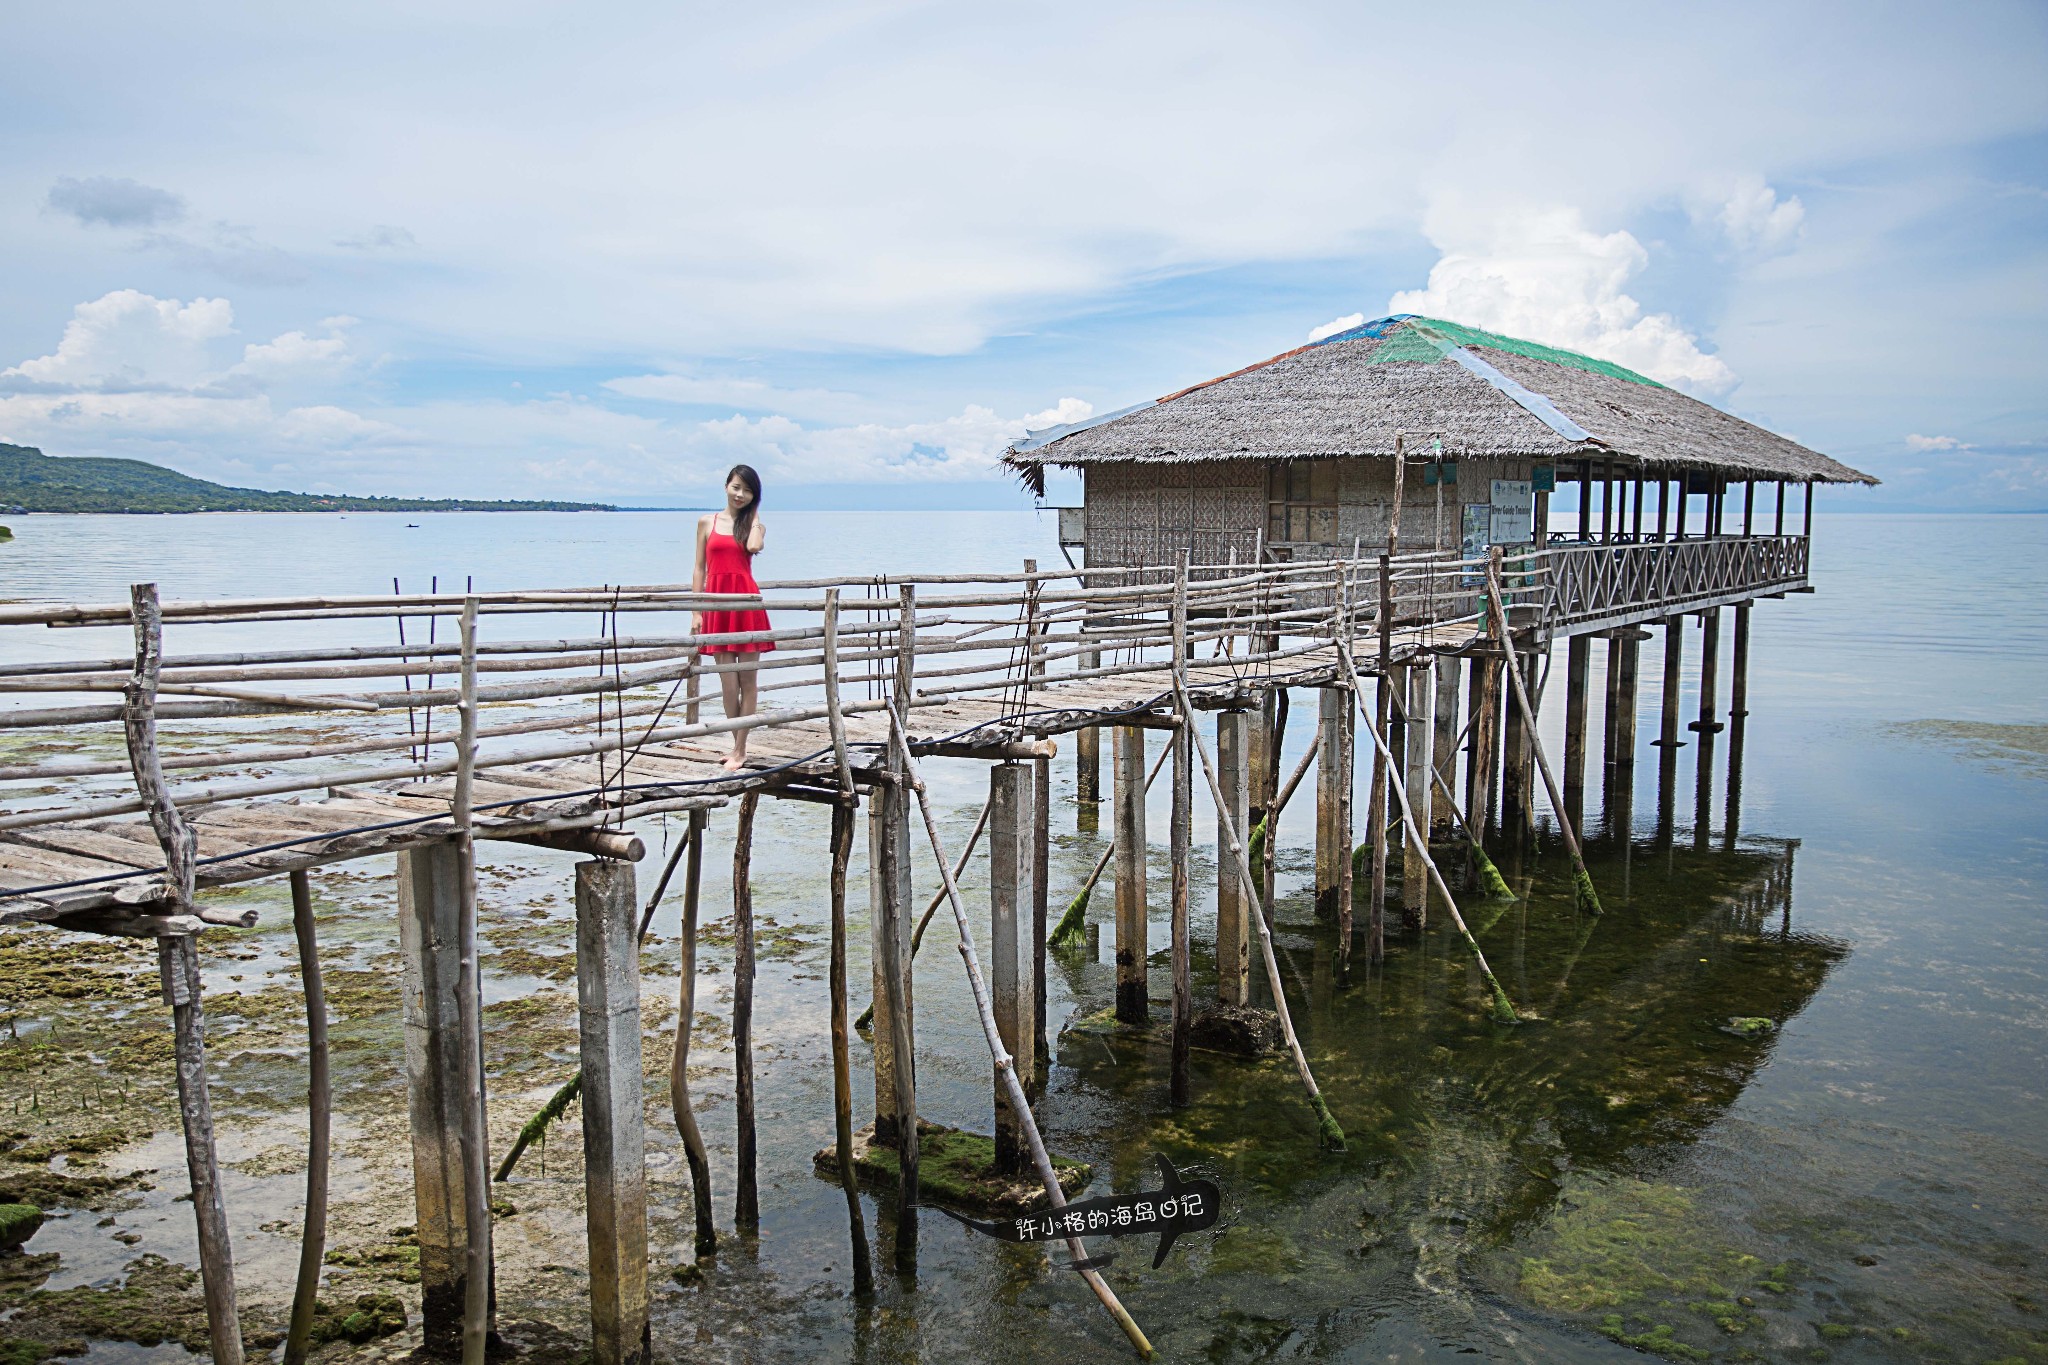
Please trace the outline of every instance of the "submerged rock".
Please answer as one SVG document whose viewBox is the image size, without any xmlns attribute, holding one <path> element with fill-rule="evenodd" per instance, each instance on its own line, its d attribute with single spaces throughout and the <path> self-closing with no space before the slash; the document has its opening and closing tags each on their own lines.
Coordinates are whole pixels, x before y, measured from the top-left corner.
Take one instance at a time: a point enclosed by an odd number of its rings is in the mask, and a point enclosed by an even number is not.
<svg viewBox="0 0 2048 1365">
<path fill-rule="evenodd" d="M 42 1225 L 43 1217 L 42 1210 L 32 1204 L 20 1203 L 0 1203 L 0 1251 L 15 1251 L 31 1238 Z"/>
<path fill-rule="evenodd" d="M 1277 1014 L 1271 1011 L 1249 1007 L 1216 1004 L 1196 1014 L 1191 1021 L 1189 1037 L 1191 1046 L 1238 1056 L 1261 1056 L 1277 1050 L 1281 1046 L 1282 1037 Z"/>
<path fill-rule="evenodd" d="M 1777 1026 L 1776 1022 L 1770 1018 L 1754 1016 L 1730 1017 L 1724 1024 L 1719 1026 L 1722 1031 L 1741 1038 L 1752 1039 L 1768 1035 L 1776 1030 Z"/>
</svg>

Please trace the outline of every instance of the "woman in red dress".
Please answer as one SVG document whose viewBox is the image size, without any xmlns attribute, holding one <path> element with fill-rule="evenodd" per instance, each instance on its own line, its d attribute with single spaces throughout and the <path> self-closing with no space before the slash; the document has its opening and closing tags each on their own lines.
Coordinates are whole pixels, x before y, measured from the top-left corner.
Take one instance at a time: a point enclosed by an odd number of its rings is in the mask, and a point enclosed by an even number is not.
<svg viewBox="0 0 2048 1365">
<path fill-rule="evenodd" d="M 725 485 L 727 508 L 701 517 L 697 529 L 693 591 L 709 594 L 758 594 L 759 589 L 750 569 L 751 559 L 765 544 L 765 527 L 757 515 L 762 493 L 759 477 L 751 467 L 740 463 L 729 472 Z M 716 635 L 766 631 L 771 627 L 767 613 L 758 608 L 736 610 L 714 610 L 697 612 L 695 633 Z M 753 714 L 757 708 L 757 670 L 751 668 L 719 672 L 725 714 L 729 719 Z M 713 643 L 703 647 L 704 653 L 750 664 L 775 646 L 766 641 Z M 732 731 L 733 749 L 722 765 L 736 772 L 745 762 L 749 730 Z"/>
</svg>

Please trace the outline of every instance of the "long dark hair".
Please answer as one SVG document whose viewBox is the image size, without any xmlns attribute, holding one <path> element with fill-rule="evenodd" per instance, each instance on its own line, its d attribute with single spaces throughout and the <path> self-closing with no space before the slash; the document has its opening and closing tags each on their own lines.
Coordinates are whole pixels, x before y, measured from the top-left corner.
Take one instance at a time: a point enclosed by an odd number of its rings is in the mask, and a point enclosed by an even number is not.
<svg viewBox="0 0 2048 1365">
<path fill-rule="evenodd" d="M 736 464 L 728 473 L 721 487 L 738 477 L 751 494 L 750 502 L 733 515 L 733 537 L 744 552 L 747 548 L 748 542 L 762 498 L 762 486 L 757 472 L 747 464 Z"/>
</svg>

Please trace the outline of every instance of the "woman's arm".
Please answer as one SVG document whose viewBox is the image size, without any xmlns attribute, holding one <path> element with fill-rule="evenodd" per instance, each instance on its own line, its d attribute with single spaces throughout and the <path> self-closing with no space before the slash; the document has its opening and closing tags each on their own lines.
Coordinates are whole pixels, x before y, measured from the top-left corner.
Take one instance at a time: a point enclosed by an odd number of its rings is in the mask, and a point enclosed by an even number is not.
<svg viewBox="0 0 2048 1365">
<path fill-rule="evenodd" d="M 757 516 L 753 521 L 748 538 L 748 542 L 745 548 L 750 555 L 759 553 L 765 544 L 765 525 Z"/>
<path fill-rule="evenodd" d="M 692 593 L 699 593 L 703 591 L 706 569 L 706 555 L 707 533 L 712 517 L 708 515 L 700 517 L 697 527 L 693 566 Z M 702 612 L 692 612 L 691 634 L 701 633 Z"/>
</svg>

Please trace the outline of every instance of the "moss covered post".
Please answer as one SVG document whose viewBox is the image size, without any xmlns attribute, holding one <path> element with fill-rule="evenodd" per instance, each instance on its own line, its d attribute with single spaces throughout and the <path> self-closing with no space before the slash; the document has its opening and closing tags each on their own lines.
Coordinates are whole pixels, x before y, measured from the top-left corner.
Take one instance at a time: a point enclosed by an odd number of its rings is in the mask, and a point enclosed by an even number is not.
<svg viewBox="0 0 2048 1365">
<path fill-rule="evenodd" d="M 651 1349 L 647 1265 L 648 1249 L 644 1144 L 644 1108 L 635 876 L 631 863 L 594 858 L 577 864 L 575 880 L 576 952 L 586 1206 L 594 1365 L 645 1365 Z"/>
<path fill-rule="evenodd" d="M 918 1149 L 911 961 L 909 820 L 911 800 L 906 767 L 890 751 L 883 779 L 875 785 L 870 803 L 870 904 L 872 983 L 874 1005 L 875 1143 L 896 1148 L 899 1168 L 896 1209 L 895 1258 L 900 1270 L 915 1264 Z M 900 720 L 906 717 L 914 676 L 914 589 L 906 584 L 900 588 L 898 646 L 891 708 Z"/>
<path fill-rule="evenodd" d="M 1336 918 L 1340 911 L 1340 898 L 1348 878 L 1352 845 L 1349 795 L 1353 777 L 1349 742 L 1350 693 L 1337 688 L 1321 688 L 1316 693 L 1319 699 L 1316 776 L 1315 908 L 1319 917 Z M 1273 848 L 1267 848 L 1267 863 L 1272 863 Z"/>
<path fill-rule="evenodd" d="M 1458 660 L 1454 655 L 1442 654 L 1435 657 L 1436 698 L 1434 712 L 1435 729 L 1432 756 L 1433 767 L 1442 780 L 1445 790 L 1455 791 L 1457 746 L 1460 734 L 1459 715 Z M 1456 831 L 1456 821 L 1448 801 L 1433 806 L 1430 830 L 1432 840 L 1452 838 Z"/>
</svg>

